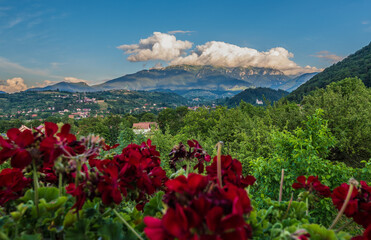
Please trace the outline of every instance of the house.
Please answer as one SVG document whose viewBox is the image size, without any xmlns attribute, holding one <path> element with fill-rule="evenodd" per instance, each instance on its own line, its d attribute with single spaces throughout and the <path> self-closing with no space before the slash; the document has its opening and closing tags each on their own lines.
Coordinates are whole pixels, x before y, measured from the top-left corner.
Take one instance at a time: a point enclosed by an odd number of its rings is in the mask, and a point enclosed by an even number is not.
<svg viewBox="0 0 371 240">
<path fill-rule="evenodd" d="M 135 134 L 144 134 L 148 133 L 153 129 L 157 129 L 158 126 L 156 122 L 140 122 L 138 123 L 134 123 L 133 126 L 133 130 Z"/>
<path fill-rule="evenodd" d="M 261 105 L 263 105 L 263 101 L 261 100 L 256 99 L 256 104 Z"/>
<path fill-rule="evenodd" d="M 18 129 L 22 132 L 25 130 L 31 130 L 31 129 L 24 125 L 23 125 Z"/>
</svg>

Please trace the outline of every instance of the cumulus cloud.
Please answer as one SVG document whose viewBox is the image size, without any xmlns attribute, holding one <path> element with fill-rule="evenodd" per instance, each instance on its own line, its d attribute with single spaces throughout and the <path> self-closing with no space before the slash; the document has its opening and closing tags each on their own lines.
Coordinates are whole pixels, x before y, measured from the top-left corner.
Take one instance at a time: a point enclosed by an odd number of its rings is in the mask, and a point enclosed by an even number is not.
<svg viewBox="0 0 371 240">
<path fill-rule="evenodd" d="M 127 59 L 133 62 L 155 60 L 162 60 L 166 61 L 171 65 L 179 65 L 183 64 L 196 65 L 208 65 L 232 67 L 260 67 L 277 69 L 288 75 L 293 75 L 312 72 L 317 72 L 322 70 L 312 66 L 301 67 L 291 60 L 294 56 L 291 52 L 281 47 L 272 48 L 267 51 L 259 51 L 255 49 L 235 45 L 218 41 L 211 41 L 204 44 L 196 46 L 194 50 L 187 55 L 187 51 L 194 45 L 188 41 L 184 41 L 176 40 L 175 36 L 170 34 L 184 31 L 178 31 L 172 31 L 168 33 L 164 33 L 156 32 L 148 38 L 140 40 L 139 44 L 127 45 L 122 45 L 117 48 L 124 50 L 125 53 L 129 55 Z"/>
<path fill-rule="evenodd" d="M 318 58 L 325 59 L 327 61 L 332 62 L 330 63 L 335 63 L 340 61 L 344 59 L 344 57 L 338 56 L 334 54 L 329 52 L 330 51 L 319 51 L 321 52 L 317 52 L 314 56 Z"/>
<path fill-rule="evenodd" d="M 65 82 L 76 83 L 82 82 L 87 83 L 89 82 L 86 80 L 80 79 L 73 77 L 65 77 L 64 80 Z"/>
<path fill-rule="evenodd" d="M 181 56 L 175 59 L 170 62 L 171 65 L 187 64 L 196 65 L 210 65 L 232 67 L 247 67 L 251 66 L 256 67 L 273 68 L 281 71 L 288 75 L 292 75 L 310 72 L 315 72 L 320 70 L 316 68 L 308 66 L 304 68 L 289 59 L 295 56 L 284 48 L 280 47 L 273 48 L 265 52 L 261 52 L 255 49 L 244 47 L 239 47 L 239 46 L 223 42 L 216 41 L 212 41 L 198 46 L 194 52 L 187 56 Z"/>
<path fill-rule="evenodd" d="M 28 89 L 27 85 L 25 84 L 23 79 L 18 77 L 19 78 L 14 78 L 3 81 L 0 80 L 0 91 L 11 93 L 23 91 Z"/>
<path fill-rule="evenodd" d="M 128 60 L 132 62 L 144 61 L 155 60 L 159 60 L 170 61 L 184 54 L 186 50 L 190 49 L 192 47 L 192 43 L 188 41 L 177 40 L 175 36 L 165 33 L 158 32 L 154 32 L 153 35 L 145 39 L 141 39 L 138 44 L 126 45 L 122 45 L 117 48 L 124 50 L 125 54 L 129 54 Z"/>
</svg>

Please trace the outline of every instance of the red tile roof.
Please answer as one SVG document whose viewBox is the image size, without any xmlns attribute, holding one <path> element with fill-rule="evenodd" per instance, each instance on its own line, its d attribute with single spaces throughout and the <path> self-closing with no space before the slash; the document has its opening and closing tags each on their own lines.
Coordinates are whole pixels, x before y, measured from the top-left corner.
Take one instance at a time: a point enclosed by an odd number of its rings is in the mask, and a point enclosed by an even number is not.
<svg viewBox="0 0 371 240">
<path fill-rule="evenodd" d="M 139 123 L 134 123 L 133 126 L 134 129 L 151 129 L 151 125 L 154 125 L 155 128 L 157 128 L 157 123 L 155 122 L 141 122 Z"/>
</svg>

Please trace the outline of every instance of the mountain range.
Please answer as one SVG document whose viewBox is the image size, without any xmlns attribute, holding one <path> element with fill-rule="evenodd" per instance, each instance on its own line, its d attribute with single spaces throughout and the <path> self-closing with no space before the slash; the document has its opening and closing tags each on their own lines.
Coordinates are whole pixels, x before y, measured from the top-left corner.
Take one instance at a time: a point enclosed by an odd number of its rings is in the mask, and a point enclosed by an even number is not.
<svg viewBox="0 0 371 240">
<path fill-rule="evenodd" d="M 98 85 L 90 86 L 83 82 L 76 83 L 66 82 L 62 82 L 42 88 L 34 88 L 26 90 L 28 91 L 41 91 L 56 90 L 70 92 L 90 92 L 122 89 L 133 90 L 138 90 L 166 92 L 174 92 L 188 99 L 202 98 L 204 100 L 210 100 L 220 98 L 231 97 L 248 88 L 263 87 L 290 91 L 296 88 L 316 74 L 305 74 L 294 78 L 284 75 L 281 71 L 274 69 L 268 68 L 246 67 L 248 68 L 236 67 L 234 68 L 228 67 L 183 65 L 178 65 L 155 69 L 143 70 L 133 74 L 128 74 L 118 78 L 110 80 Z"/>
<path fill-rule="evenodd" d="M 53 90 L 53 91 L 57 90 L 67 92 L 93 92 L 97 91 L 94 87 L 90 86 L 84 82 L 73 83 L 69 82 L 60 82 L 55 84 L 40 88 L 32 88 L 25 90 L 28 91 L 49 91 Z"/>
</svg>

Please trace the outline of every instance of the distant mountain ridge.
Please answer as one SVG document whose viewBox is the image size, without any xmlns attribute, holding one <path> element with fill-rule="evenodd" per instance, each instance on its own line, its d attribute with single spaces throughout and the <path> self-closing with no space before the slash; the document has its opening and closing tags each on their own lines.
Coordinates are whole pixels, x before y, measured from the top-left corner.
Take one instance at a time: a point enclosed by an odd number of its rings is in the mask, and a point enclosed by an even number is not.
<svg viewBox="0 0 371 240">
<path fill-rule="evenodd" d="M 124 89 L 131 90 L 140 90 L 151 91 L 165 89 L 172 91 L 188 91 L 195 90 L 216 91 L 223 97 L 234 95 L 247 88 L 266 87 L 274 89 L 294 89 L 301 84 L 307 78 L 303 78 L 304 80 L 298 80 L 289 76 L 284 75 L 281 71 L 275 69 L 267 68 L 249 67 L 245 68 L 241 67 L 221 67 L 211 66 L 177 65 L 158 69 L 143 70 L 132 74 L 128 74 L 118 78 L 107 81 L 101 84 L 90 86 L 83 82 L 78 83 L 62 82 L 42 88 L 34 88 L 26 90 L 28 91 L 41 91 L 56 90 L 70 92 L 89 92 Z M 223 92 L 227 92 L 225 96 Z"/>
<path fill-rule="evenodd" d="M 67 92 L 92 92 L 97 91 L 96 89 L 88 85 L 87 83 L 83 82 L 74 83 L 68 82 L 59 82 L 59 83 L 41 88 L 32 88 L 25 90 L 28 91 L 44 91 L 57 90 Z"/>
<path fill-rule="evenodd" d="M 371 87 L 371 43 L 339 62 L 327 68 L 322 72 L 318 74 L 305 83 L 288 95 L 288 100 L 295 101 L 299 101 L 306 95 L 312 91 L 318 88 L 324 88 L 329 84 L 333 82 L 337 82 L 345 78 L 350 77 L 358 77 L 362 80 L 366 87 Z"/>
<path fill-rule="evenodd" d="M 306 82 L 308 81 L 316 75 L 319 73 L 317 72 L 313 72 L 315 73 L 306 73 L 298 76 L 290 80 L 286 83 L 280 86 L 279 89 L 286 90 L 284 91 L 290 92 L 294 91 L 296 89 Z"/>
<path fill-rule="evenodd" d="M 237 67 L 233 68 L 227 67 L 205 66 L 183 65 L 176 65 L 158 69 L 143 70 L 133 74 L 129 74 L 106 82 L 101 85 L 92 86 L 103 90 L 114 89 L 146 90 L 161 89 L 182 90 L 199 89 L 225 91 L 237 88 L 247 88 L 257 86 L 276 88 L 291 79 L 280 71 L 275 69 L 251 67 L 247 68 Z"/>
</svg>

